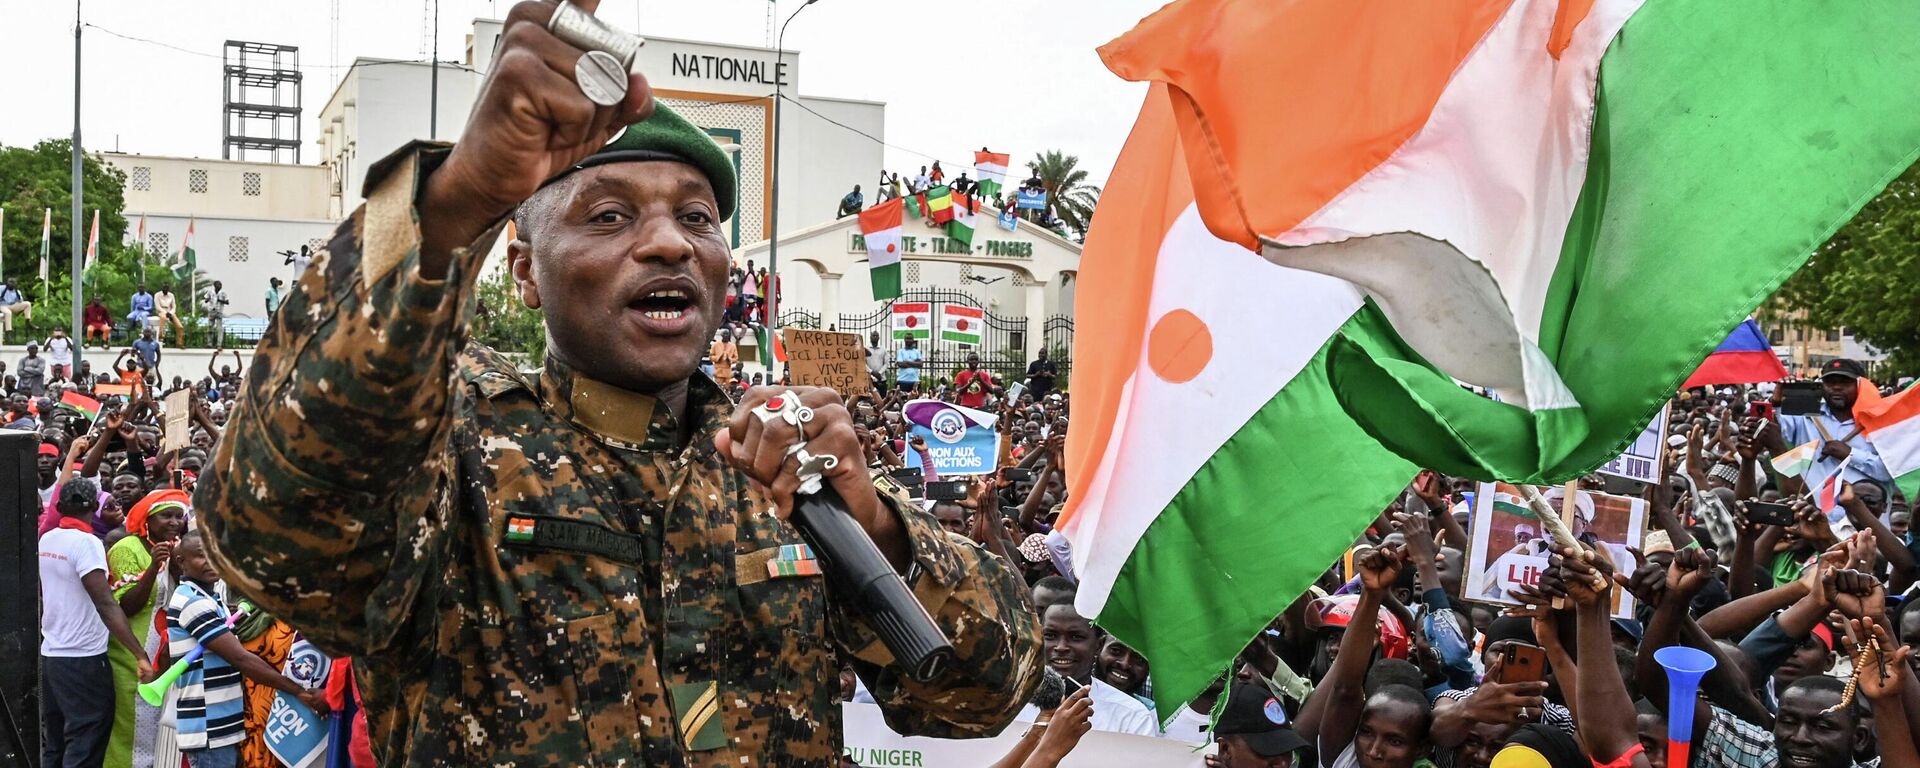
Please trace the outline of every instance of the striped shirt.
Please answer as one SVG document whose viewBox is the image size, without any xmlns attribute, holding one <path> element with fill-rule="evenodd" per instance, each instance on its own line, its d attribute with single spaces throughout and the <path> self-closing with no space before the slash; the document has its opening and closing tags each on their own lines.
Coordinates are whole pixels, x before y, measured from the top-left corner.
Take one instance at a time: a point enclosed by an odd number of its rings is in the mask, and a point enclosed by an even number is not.
<svg viewBox="0 0 1920 768">
<path fill-rule="evenodd" d="M 178 745 L 181 750 L 202 750 L 238 744 L 245 740 L 241 672 L 216 654 L 208 652 L 191 664 L 178 680 Z M 175 590 L 166 608 L 170 657 L 181 660 L 196 647 L 204 645 L 231 631 L 226 622 L 228 612 L 222 603 L 193 582 L 183 582 Z"/>
</svg>

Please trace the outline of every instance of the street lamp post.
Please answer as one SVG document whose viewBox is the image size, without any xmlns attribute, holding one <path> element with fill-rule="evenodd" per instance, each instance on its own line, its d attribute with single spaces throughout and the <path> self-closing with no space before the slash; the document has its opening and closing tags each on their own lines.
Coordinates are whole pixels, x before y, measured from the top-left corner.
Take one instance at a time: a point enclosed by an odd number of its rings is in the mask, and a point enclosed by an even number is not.
<svg viewBox="0 0 1920 768">
<path fill-rule="evenodd" d="M 70 293 L 72 337 L 76 342 L 84 338 L 82 326 L 83 264 L 84 260 L 82 226 L 83 198 L 83 170 L 81 124 L 81 39 L 83 23 L 81 15 L 81 3 L 76 0 L 74 55 L 74 118 L 71 148 L 71 289 Z M 73 346 L 72 369 L 76 371 L 83 357 L 83 345 Z"/>
<path fill-rule="evenodd" d="M 788 25 L 798 14 L 818 0 L 807 0 L 784 21 L 776 40 L 775 83 L 776 87 L 771 165 L 771 208 L 769 222 L 769 243 L 767 269 L 769 276 L 764 291 L 767 310 L 765 324 L 768 330 L 768 352 L 769 370 L 773 370 L 777 362 L 771 354 L 778 328 L 779 286 L 777 247 L 778 240 L 779 182 L 779 163 L 781 147 L 782 110 L 785 82 L 779 64 L 784 51 L 784 34 Z"/>
</svg>

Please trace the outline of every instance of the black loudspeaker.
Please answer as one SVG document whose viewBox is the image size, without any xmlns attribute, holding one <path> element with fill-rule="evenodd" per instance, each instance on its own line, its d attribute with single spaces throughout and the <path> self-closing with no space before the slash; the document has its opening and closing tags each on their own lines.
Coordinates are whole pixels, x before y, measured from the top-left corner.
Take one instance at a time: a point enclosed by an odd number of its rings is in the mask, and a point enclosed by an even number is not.
<svg viewBox="0 0 1920 768">
<path fill-rule="evenodd" d="M 38 760 L 39 740 L 38 651 L 39 642 L 39 598 L 37 534 L 39 501 L 36 465 L 40 436 L 32 432 L 0 430 L 0 731 L 0 765 L 25 766 Z"/>
</svg>

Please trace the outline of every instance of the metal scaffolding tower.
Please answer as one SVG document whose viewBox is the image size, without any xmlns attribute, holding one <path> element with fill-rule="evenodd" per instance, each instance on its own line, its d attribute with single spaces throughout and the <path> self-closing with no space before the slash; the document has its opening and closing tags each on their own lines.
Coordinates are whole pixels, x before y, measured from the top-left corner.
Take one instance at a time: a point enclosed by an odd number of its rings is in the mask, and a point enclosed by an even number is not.
<svg viewBox="0 0 1920 768">
<path fill-rule="evenodd" d="M 298 47 L 263 43 L 227 40 L 223 52 L 223 159 L 241 160 L 264 159 L 273 162 L 300 162 L 301 76 Z"/>
</svg>

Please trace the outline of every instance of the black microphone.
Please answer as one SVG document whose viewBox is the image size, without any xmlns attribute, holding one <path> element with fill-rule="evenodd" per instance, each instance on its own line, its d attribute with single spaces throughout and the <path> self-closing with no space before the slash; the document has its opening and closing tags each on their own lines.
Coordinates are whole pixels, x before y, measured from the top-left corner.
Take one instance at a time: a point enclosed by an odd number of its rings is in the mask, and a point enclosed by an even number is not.
<svg viewBox="0 0 1920 768">
<path fill-rule="evenodd" d="M 831 589 L 852 601 L 852 606 L 878 634 L 899 665 L 911 679 L 926 684 L 941 675 L 951 663 L 955 652 L 953 646 L 864 530 L 848 512 L 845 501 L 830 487 L 824 487 L 817 493 L 796 495 L 795 508 L 789 522 L 793 524 L 821 561 Z"/>
</svg>

